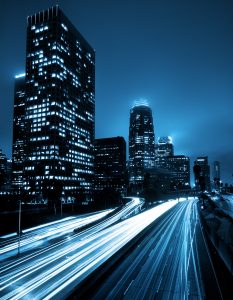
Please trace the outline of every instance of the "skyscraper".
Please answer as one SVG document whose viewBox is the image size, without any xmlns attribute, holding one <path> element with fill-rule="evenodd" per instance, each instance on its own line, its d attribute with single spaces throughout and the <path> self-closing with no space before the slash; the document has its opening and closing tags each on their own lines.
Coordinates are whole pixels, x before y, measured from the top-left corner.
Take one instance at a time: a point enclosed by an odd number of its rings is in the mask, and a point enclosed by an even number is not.
<svg viewBox="0 0 233 300">
<path fill-rule="evenodd" d="M 197 158 L 194 162 L 194 168 L 195 182 L 199 184 L 201 189 L 210 190 L 210 168 L 208 164 L 208 157 L 206 156 L 202 157 L 197 157 Z M 195 173 L 195 169 L 199 171 Z M 198 166 L 199 168 L 199 169 L 195 167 Z"/>
<path fill-rule="evenodd" d="M 221 180 L 220 179 L 220 162 L 218 161 L 214 161 L 213 168 L 213 179 Z"/>
<path fill-rule="evenodd" d="M 25 153 L 24 149 L 25 145 L 25 74 L 20 74 L 15 77 L 15 82 L 14 101 L 13 124 L 13 138 L 12 161 L 12 187 L 14 191 L 19 191 L 23 186 L 25 182 L 24 163 L 25 157 Z"/>
<path fill-rule="evenodd" d="M 167 169 L 170 171 L 172 184 L 177 188 L 182 189 L 186 189 L 190 188 L 190 161 L 189 157 L 182 155 L 177 155 L 173 156 L 169 156 L 165 158 L 167 166 Z"/>
<path fill-rule="evenodd" d="M 118 192 L 123 196 L 125 196 L 126 190 L 126 143 L 124 137 L 114 137 L 110 138 L 95 139 L 95 190 L 100 191 L 106 189 L 106 188 L 114 190 Z"/>
<path fill-rule="evenodd" d="M 143 182 L 145 170 L 154 166 L 155 160 L 155 142 L 153 120 L 151 108 L 149 107 L 147 103 L 142 103 L 138 101 L 131 110 L 130 113 L 129 138 L 129 180 L 131 185 L 137 186 L 139 190 Z"/>
<path fill-rule="evenodd" d="M 92 199 L 92 188 L 94 168 L 93 162 L 94 158 L 95 85 L 95 53 L 93 49 L 63 13 L 59 7 L 56 6 L 28 17 L 27 26 L 26 74 L 25 131 L 26 131 L 25 150 L 26 159 L 25 164 L 26 188 L 31 189 L 33 193 L 38 194 L 42 193 L 44 184 L 49 185 L 56 180 L 63 189 L 63 195 L 67 197 L 85 194 L 84 204 Z"/>
</svg>

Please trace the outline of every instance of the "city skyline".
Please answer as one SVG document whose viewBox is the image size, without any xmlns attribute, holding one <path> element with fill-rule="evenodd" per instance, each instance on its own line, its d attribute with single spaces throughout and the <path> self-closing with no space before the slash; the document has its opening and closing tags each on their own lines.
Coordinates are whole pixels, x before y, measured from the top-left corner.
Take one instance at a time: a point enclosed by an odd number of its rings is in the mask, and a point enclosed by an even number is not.
<svg viewBox="0 0 233 300">
<path fill-rule="evenodd" d="M 122 2 L 109 4 L 103 1 L 97 5 L 92 0 L 86 3 L 71 1 L 67 4 L 63 1 L 56 1 L 96 50 L 96 138 L 116 136 L 123 136 L 128 140 L 129 111 L 135 99 L 142 97 L 148 99 L 153 112 L 156 137 L 169 135 L 173 137 L 175 149 L 175 154 L 182 154 L 187 155 L 194 159 L 198 156 L 208 156 L 211 167 L 214 160 L 221 161 L 221 174 L 224 181 L 232 182 L 232 154 L 233 142 L 231 138 L 232 122 L 230 118 L 233 92 L 231 85 L 233 76 L 232 71 L 233 60 L 230 54 L 232 50 L 232 21 L 230 14 L 232 3 L 225 1 L 218 5 L 216 1 L 197 2 L 183 5 L 170 3 L 167 9 L 164 4 L 138 1 L 134 2 L 128 1 L 121 7 Z M 1 137 L 1 149 L 11 158 L 14 80 L 14 75 L 24 72 L 26 35 L 26 16 L 54 5 L 53 1 L 43 1 L 39 3 L 21 2 L 12 1 L 16 10 L 11 10 L 11 4 L 3 3 L 1 26 L 3 41 L 1 60 L 1 82 L 2 102 L 0 131 Z M 5 27 L 6 17 L 10 11 L 14 22 L 10 22 Z M 104 19 L 109 24 L 108 28 L 100 21 Z M 120 15 L 121 23 L 116 23 Z M 17 43 L 17 47 L 12 46 Z"/>
</svg>

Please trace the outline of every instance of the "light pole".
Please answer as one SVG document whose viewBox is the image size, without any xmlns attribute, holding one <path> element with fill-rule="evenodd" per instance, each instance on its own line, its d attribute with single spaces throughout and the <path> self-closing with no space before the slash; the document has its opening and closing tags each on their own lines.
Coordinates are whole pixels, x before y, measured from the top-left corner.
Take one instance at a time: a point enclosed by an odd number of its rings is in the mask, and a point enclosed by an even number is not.
<svg viewBox="0 0 233 300">
<path fill-rule="evenodd" d="M 60 198 L 61 204 L 61 219 L 62 217 L 62 197 Z"/>
</svg>

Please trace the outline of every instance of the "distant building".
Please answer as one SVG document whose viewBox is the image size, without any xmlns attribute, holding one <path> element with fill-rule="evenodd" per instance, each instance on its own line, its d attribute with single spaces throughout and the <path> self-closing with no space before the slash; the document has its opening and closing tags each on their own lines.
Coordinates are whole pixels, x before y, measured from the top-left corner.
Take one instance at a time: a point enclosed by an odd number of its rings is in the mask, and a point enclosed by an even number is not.
<svg viewBox="0 0 233 300">
<path fill-rule="evenodd" d="M 155 163 L 155 141 L 153 121 L 152 112 L 150 107 L 145 103 L 137 102 L 130 112 L 129 138 L 129 181 L 131 185 L 135 186 L 136 189 L 141 190 L 142 186 L 146 169 L 153 167 Z"/>
<path fill-rule="evenodd" d="M 213 172 L 212 176 L 213 174 L 213 179 L 215 179 L 215 178 L 219 180 L 220 180 L 220 162 L 218 161 L 214 161 L 213 168 Z"/>
<path fill-rule="evenodd" d="M 100 191 L 106 189 L 112 189 L 118 192 L 124 197 L 126 193 L 126 143 L 123 137 L 114 137 L 110 138 L 95 139 L 95 143 L 95 190 Z"/>
<path fill-rule="evenodd" d="M 171 156 L 175 155 L 174 154 L 174 148 L 171 137 L 167 136 L 168 137 L 159 137 L 158 140 L 158 144 L 155 145 L 155 166 L 158 168 L 163 168 L 164 170 L 164 164 L 166 160 L 164 160 L 164 157 Z"/>
<path fill-rule="evenodd" d="M 199 183 L 204 185 L 202 186 L 205 187 L 205 190 L 210 190 L 210 168 L 208 164 L 208 157 L 206 156 L 202 157 L 197 157 L 197 158 L 194 162 L 194 173 L 196 185 L 199 181 Z M 199 171 L 195 173 L 195 169 Z M 198 169 L 197 167 L 198 165 Z"/>
<path fill-rule="evenodd" d="M 5 154 L 3 152 L 1 148 L 0 151 L 0 189 L 3 190 L 3 188 L 6 182 L 6 174 L 7 162 L 7 158 Z"/>
<path fill-rule="evenodd" d="M 26 68 L 25 91 L 26 95 L 25 108 L 25 163 L 24 167 L 26 180 L 25 188 L 31 190 L 33 194 L 40 195 L 46 185 L 52 189 L 55 182 L 62 188 L 63 197 L 80 197 L 80 203 L 85 204 L 92 200 L 94 168 L 94 144 L 95 110 L 95 53 L 93 49 L 63 13 L 57 5 L 49 9 L 45 10 L 28 17 L 27 28 Z"/>
<path fill-rule="evenodd" d="M 1 148 L 0 150 L 0 191 L 3 192 L 10 192 L 11 190 L 12 171 L 12 161 L 8 159 L 7 158 L 5 154 L 3 152 Z"/>
<path fill-rule="evenodd" d="M 174 154 L 174 146 L 172 142 L 172 138 L 169 136 L 165 137 L 159 137 L 158 142 L 158 144 L 156 144 L 156 149 L 155 153 L 156 157 L 173 156 Z"/>
<path fill-rule="evenodd" d="M 190 188 L 190 161 L 189 157 L 182 155 L 177 155 L 173 156 L 168 156 L 160 157 L 159 164 L 159 168 L 162 169 L 169 171 L 170 175 L 170 189 L 186 189 Z"/>
<path fill-rule="evenodd" d="M 12 160 L 12 187 L 14 191 L 18 191 L 23 188 L 25 181 L 24 163 L 25 159 L 25 99 L 25 74 L 20 74 L 15 77 L 15 83 L 14 100 L 13 123 L 13 137 Z"/>
</svg>

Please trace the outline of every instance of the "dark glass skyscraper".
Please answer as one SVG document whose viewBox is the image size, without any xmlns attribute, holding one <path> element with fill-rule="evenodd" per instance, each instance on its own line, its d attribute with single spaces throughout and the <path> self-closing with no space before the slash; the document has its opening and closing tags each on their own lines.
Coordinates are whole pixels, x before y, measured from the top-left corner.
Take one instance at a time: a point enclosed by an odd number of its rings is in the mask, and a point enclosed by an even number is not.
<svg viewBox="0 0 233 300">
<path fill-rule="evenodd" d="M 95 140 L 95 190 L 100 191 L 106 189 L 112 189 L 118 192 L 123 196 L 125 196 L 126 190 L 126 143 L 124 137 L 113 137 L 111 138 L 104 138 Z"/>
<path fill-rule="evenodd" d="M 145 170 L 154 166 L 155 160 L 155 142 L 153 121 L 152 112 L 150 107 L 145 103 L 137 102 L 130 112 L 129 140 L 129 178 L 130 184 L 137 185 L 139 186 L 143 183 Z"/>
<path fill-rule="evenodd" d="M 85 203 L 92 199 L 94 164 L 93 166 L 94 154 L 95 95 L 95 53 L 93 49 L 77 30 L 63 13 L 57 5 L 49 9 L 28 17 L 27 28 L 26 73 L 26 90 L 25 123 L 26 132 L 25 149 L 26 158 L 25 165 L 26 187 L 31 188 L 34 194 L 42 193 L 44 182 L 48 185 L 55 180 L 63 187 L 63 195 L 68 196 L 85 195 Z"/>
<path fill-rule="evenodd" d="M 208 164 L 208 157 L 206 156 L 202 156 L 204 157 L 197 157 L 197 158 L 194 162 L 194 166 L 199 166 L 199 172 L 195 174 L 194 172 L 195 178 L 196 185 L 198 182 L 200 186 L 200 187 L 209 191 L 210 189 L 210 168 Z"/>
<path fill-rule="evenodd" d="M 213 166 L 213 179 L 217 179 L 220 180 L 220 162 L 218 161 L 214 161 Z"/>
<path fill-rule="evenodd" d="M 25 182 L 24 166 L 25 154 L 24 148 L 25 146 L 25 74 L 20 74 L 15 77 L 15 88 L 14 95 L 13 130 L 13 138 L 12 161 L 12 187 L 14 191 L 19 191 L 23 186 Z"/>
</svg>

